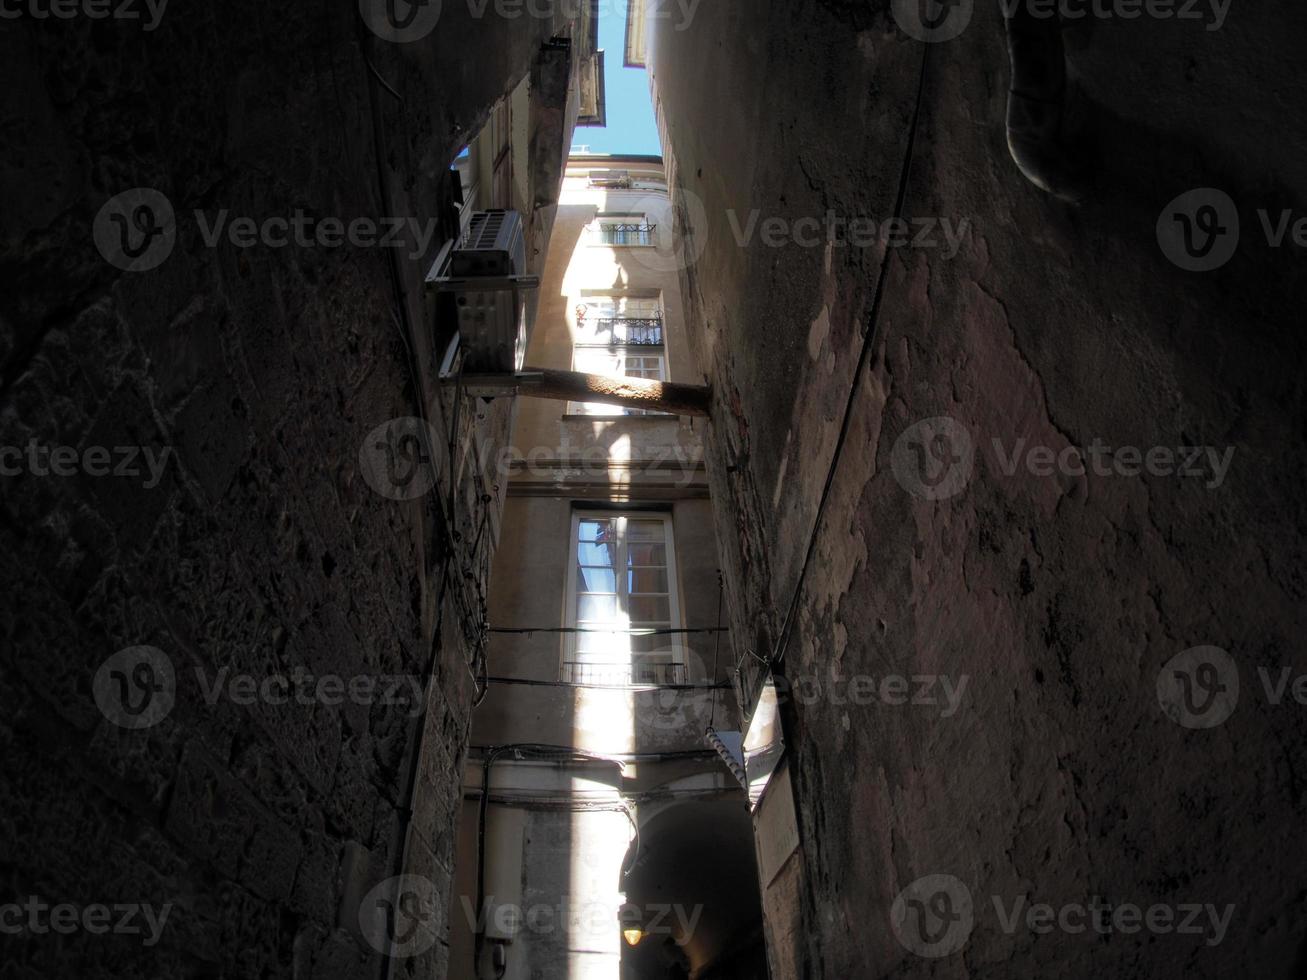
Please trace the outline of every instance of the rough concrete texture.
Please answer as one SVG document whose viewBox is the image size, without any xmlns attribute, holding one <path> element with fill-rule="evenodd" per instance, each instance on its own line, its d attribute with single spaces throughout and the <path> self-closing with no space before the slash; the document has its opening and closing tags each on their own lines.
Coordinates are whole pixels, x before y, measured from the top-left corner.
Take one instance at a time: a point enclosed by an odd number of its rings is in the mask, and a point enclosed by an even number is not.
<svg viewBox="0 0 1307 980">
<path fill-rule="evenodd" d="M 1077 121 L 1097 176 L 1096 196 L 1078 209 L 1057 202 L 1021 179 L 1003 138 L 1008 64 L 998 6 L 978 3 L 968 31 L 950 43 L 925 46 L 896 29 L 887 2 L 705 3 L 688 31 L 658 23 L 651 66 L 682 223 L 704 251 L 683 273 L 691 330 L 717 400 L 706 443 L 737 656 L 773 651 L 797 583 L 864 340 L 871 345 L 782 667 L 788 680 L 819 678 L 826 692 L 785 709 L 802 849 L 764 897 L 770 941 L 789 934 L 797 947 L 771 949 L 775 977 L 1299 977 L 1304 965 L 1304 707 L 1289 696 L 1272 705 L 1257 670 L 1303 672 L 1304 590 L 1302 248 L 1268 248 L 1257 209 L 1304 211 L 1304 80 L 1298 68 L 1307 12 L 1287 4 L 1234 6 L 1220 31 L 1189 21 L 1085 19 L 1066 30 Z M 1220 488 L 1179 476 L 1007 476 L 1002 460 L 1022 438 L 1031 446 L 1235 447 L 1234 461 Z M 968 218 L 971 230 L 953 259 L 937 248 L 738 246 L 732 233 L 756 207 L 762 217 Z M 1233 904 L 1228 932 L 1218 945 L 1190 933 L 1004 930 L 993 901 L 1037 903 Z M 1160 251 L 1154 228 L 1166 202 L 1194 187 L 1228 191 L 1244 219 L 1240 248 L 1226 267 L 1206 274 L 1180 271 Z M 1160 671 L 1180 651 L 1208 643 L 1230 651 L 1243 683 L 1234 716 L 1212 730 L 1185 729 L 1164 715 L 1155 688 Z M 934 501 L 913 497 L 891 471 L 895 443 L 914 422 L 952 416 L 975 438 L 975 472 L 957 495 Z M 893 900 L 919 877 L 955 875 L 974 899 L 974 931 L 951 956 L 921 958 L 895 939 Z M 966 675 L 971 683 L 958 712 L 830 695 L 831 676 Z"/>
<path fill-rule="evenodd" d="M 359 935 L 358 899 L 370 886 L 403 870 L 432 878 L 444 900 L 473 685 L 467 666 L 481 640 L 495 492 L 437 459 L 438 487 L 412 502 L 388 500 L 368 487 L 358 461 L 366 434 L 391 418 L 427 413 L 443 457 L 454 399 L 431 394 L 420 285 L 433 254 L 389 256 L 386 249 L 206 247 L 193 210 L 237 216 L 441 216 L 451 196 L 447 165 L 497 100 L 528 72 L 542 42 L 568 26 L 536 18 L 476 21 L 454 4 L 428 41 L 398 47 L 368 34 L 354 4 L 273 6 L 244 1 L 170 9 L 153 33 L 119 20 L 6 20 L 0 32 L 0 125 L 6 144 L 0 248 L 0 444 L 172 448 L 158 486 L 108 477 L 3 477 L 0 642 L 0 875 L 6 896 L 77 904 L 131 902 L 173 906 L 157 947 L 126 935 L 6 936 L 6 976 L 375 976 L 383 965 Z M 194 672 L 269 675 L 302 667 L 319 675 L 411 675 L 427 684 L 420 724 L 403 705 L 207 704 Z M 172 256 L 150 273 L 121 273 L 96 254 L 91 222 L 108 197 L 138 185 L 158 188 L 176 207 L 179 235 Z M 141 643 L 162 649 L 177 671 L 176 706 L 162 722 L 141 732 L 115 727 L 97 711 L 91 680 L 110 653 Z M 444 976 L 441 940 L 421 956 L 397 962 L 395 975 Z M 502 442 L 509 421 L 502 410 L 481 429 Z M 470 444 L 470 414 L 462 414 L 458 441 Z"/>
</svg>

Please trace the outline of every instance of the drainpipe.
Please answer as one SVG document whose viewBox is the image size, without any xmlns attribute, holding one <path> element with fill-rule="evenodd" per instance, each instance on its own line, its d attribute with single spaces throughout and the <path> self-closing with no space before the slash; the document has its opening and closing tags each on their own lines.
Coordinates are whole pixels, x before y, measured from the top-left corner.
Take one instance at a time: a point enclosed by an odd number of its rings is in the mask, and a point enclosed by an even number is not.
<svg viewBox="0 0 1307 980">
<path fill-rule="evenodd" d="M 1083 200 L 1089 194 L 1089 182 L 1085 169 L 1063 140 L 1066 93 L 1066 63 L 1060 16 L 1051 10 L 1048 16 L 1035 16 L 1028 1 L 1003 4 L 1011 72 L 1006 124 L 1008 145 L 1014 162 L 1029 181 L 1059 199 L 1073 203 Z"/>
</svg>

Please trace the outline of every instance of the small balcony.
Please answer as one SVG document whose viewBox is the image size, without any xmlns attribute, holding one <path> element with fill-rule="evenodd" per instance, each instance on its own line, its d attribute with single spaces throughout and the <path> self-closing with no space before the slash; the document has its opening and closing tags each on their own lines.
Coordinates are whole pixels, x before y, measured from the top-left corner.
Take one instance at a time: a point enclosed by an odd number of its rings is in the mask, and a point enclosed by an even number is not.
<svg viewBox="0 0 1307 980">
<path fill-rule="evenodd" d="M 627 686 L 638 685 L 675 686 L 688 684 L 688 673 L 686 665 L 681 663 L 636 660 L 635 662 L 605 663 L 569 661 L 564 663 L 561 680 L 566 683 L 602 686 Z"/>
<path fill-rule="evenodd" d="M 602 225 L 597 229 L 598 242 L 603 245 L 622 246 L 651 246 L 655 244 L 654 236 L 657 226 L 645 223 L 622 223 Z"/>
<path fill-rule="evenodd" d="M 621 345 L 660 346 L 664 344 L 663 331 L 663 322 L 661 316 L 639 317 L 614 317 L 602 316 L 595 319 L 595 332 L 601 343 Z"/>
</svg>

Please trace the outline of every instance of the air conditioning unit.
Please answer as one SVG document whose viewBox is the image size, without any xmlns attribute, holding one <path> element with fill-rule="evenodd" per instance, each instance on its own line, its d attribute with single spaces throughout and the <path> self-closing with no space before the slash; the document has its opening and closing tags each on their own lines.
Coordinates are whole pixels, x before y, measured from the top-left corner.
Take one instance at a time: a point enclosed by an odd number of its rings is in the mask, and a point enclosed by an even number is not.
<svg viewBox="0 0 1307 980">
<path fill-rule="evenodd" d="M 510 210 L 475 211 L 461 240 L 443 254 L 428 278 L 428 287 L 434 294 L 450 294 L 458 331 L 456 342 L 446 353 L 445 366 L 448 371 L 458 350 L 463 352 L 462 371 L 474 374 L 511 375 L 521 369 L 527 340 L 525 291 L 539 287 L 538 278 L 525 275 L 526 259 L 525 233 L 520 213 Z"/>
</svg>

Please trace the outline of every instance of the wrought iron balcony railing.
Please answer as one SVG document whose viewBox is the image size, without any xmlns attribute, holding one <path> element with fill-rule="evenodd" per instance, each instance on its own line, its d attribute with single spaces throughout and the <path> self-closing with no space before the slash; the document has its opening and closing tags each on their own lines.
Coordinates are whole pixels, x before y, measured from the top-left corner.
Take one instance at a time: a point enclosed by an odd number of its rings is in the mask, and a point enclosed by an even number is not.
<svg viewBox="0 0 1307 980">
<path fill-rule="evenodd" d="M 657 226 L 652 224 L 628 223 L 602 225 L 599 229 L 599 241 L 603 244 L 623 246 L 649 246 L 655 244 L 654 235 Z"/>
<path fill-rule="evenodd" d="M 660 315 L 650 317 L 600 317 L 595 320 L 597 334 L 604 343 L 619 345 L 639 345 L 658 346 L 663 344 L 663 322 Z"/>
<path fill-rule="evenodd" d="M 688 684 L 688 672 L 685 664 L 664 662 L 604 663 L 568 661 L 563 664 L 562 681 L 568 683 L 604 686 L 655 685 L 661 686 Z"/>
</svg>

